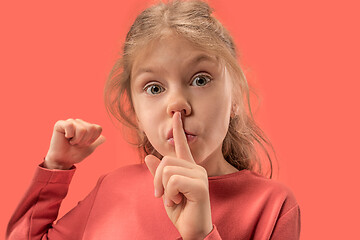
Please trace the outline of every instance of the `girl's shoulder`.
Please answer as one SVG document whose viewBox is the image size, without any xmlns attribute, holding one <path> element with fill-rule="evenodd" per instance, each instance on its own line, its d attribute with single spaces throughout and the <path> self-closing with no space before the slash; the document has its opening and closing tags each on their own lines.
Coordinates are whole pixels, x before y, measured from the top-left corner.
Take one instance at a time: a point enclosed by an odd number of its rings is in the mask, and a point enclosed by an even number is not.
<svg viewBox="0 0 360 240">
<path fill-rule="evenodd" d="M 123 166 L 116 169 L 104 175 L 104 178 L 119 181 L 126 181 L 137 180 L 139 181 L 144 180 L 147 178 L 152 178 L 152 176 L 147 167 L 145 163 L 140 163 L 136 164 L 132 164 Z"/>
<path fill-rule="evenodd" d="M 241 171 L 221 176 L 211 177 L 209 179 L 210 188 L 215 192 L 221 192 L 224 194 L 228 193 L 232 195 L 237 194 L 257 197 L 262 196 L 262 197 L 282 199 L 284 201 L 289 201 L 295 204 L 296 200 L 295 196 L 292 190 L 287 186 L 283 183 L 278 180 L 270 179 L 250 170 L 241 170 Z"/>
<path fill-rule="evenodd" d="M 279 181 L 274 179 L 270 179 L 256 172 L 249 170 L 246 169 L 233 173 L 219 176 L 209 177 L 209 182 L 213 184 L 222 184 L 239 185 L 243 185 L 245 184 L 249 186 L 249 187 L 255 185 L 259 187 L 263 187 L 262 186 L 267 188 L 271 187 L 276 188 L 287 188 L 284 184 Z"/>
</svg>

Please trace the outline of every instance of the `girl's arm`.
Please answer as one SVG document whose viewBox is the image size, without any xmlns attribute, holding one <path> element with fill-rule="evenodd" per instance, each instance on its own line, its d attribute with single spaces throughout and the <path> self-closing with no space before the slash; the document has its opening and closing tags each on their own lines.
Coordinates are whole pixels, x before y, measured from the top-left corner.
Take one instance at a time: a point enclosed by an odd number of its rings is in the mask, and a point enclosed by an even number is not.
<svg viewBox="0 0 360 240">
<path fill-rule="evenodd" d="M 300 209 L 298 204 L 295 205 L 295 206 L 282 215 L 281 215 L 277 221 L 270 239 L 273 240 L 287 239 L 290 240 L 296 240 L 300 239 L 300 231 L 301 227 L 300 216 Z"/>
<path fill-rule="evenodd" d="M 6 235 L 7 239 L 40 239 L 52 226 L 57 217 L 59 208 L 62 201 L 65 197 L 67 193 L 69 184 L 75 171 L 75 168 L 66 171 L 60 170 L 49 170 L 39 166 L 36 171 L 30 186 L 14 213 L 9 222 Z"/>
<path fill-rule="evenodd" d="M 60 205 L 67 193 L 69 185 L 75 170 L 74 164 L 80 162 L 93 152 L 96 148 L 106 140 L 101 134 L 102 128 L 98 125 L 85 122 L 79 119 L 69 119 L 65 121 L 61 120 L 55 124 L 49 150 L 43 164 L 37 170 L 33 180 L 27 192 L 14 213 L 9 223 L 6 235 L 8 239 L 39 239 L 46 233 L 51 231 L 49 230 L 57 217 Z M 92 204 L 91 196 L 96 192 L 96 188 L 88 197 L 85 203 Z M 87 210 L 85 206 L 84 210 L 81 214 L 85 215 Z M 70 228 L 78 225 L 73 223 Z M 72 237 L 66 239 L 74 239 Z M 76 232 L 80 229 L 76 229 Z"/>
<path fill-rule="evenodd" d="M 100 178 L 96 186 L 89 195 L 55 224 L 53 223 L 57 218 L 59 208 L 62 201 L 66 196 L 70 182 L 75 171 L 75 167 L 69 170 L 49 170 L 39 166 L 36 172 L 32 182 L 27 192 L 17 208 L 10 221 L 7 230 L 6 239 L 10 240 L 27 239 L 35 240 L 44 239 L 82 239 L 82 238 L 89 214 L 99 188 L 103 180 L 104 176 Z"/>
</svg>

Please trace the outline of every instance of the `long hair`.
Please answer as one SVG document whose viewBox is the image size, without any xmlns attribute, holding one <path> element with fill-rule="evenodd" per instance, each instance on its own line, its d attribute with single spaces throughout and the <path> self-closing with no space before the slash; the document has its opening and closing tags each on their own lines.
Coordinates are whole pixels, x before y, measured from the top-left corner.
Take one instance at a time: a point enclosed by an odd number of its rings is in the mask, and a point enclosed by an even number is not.
<svg viewBox="0 0 360 240">
<path fill-rule="evenodd" d="M 212 15 L 212 10 L 207 3 L 198 0 L 182 1 L 176 0 L 165 3 L 161 2 L 146 9 L 137 16 L 126 37 L 121 58 L 116 62 L 107 80 L 104 91 L 105 106 L 109 114 L 112 114 L 115 118 L 134 132 L 136 137 L 134 144 L 138 147 L 141 158 L 148 154 L 151 154 L 162 157 L 151 144 L 146 136 L 142 134 L 137 125 L 135 112 L 133 107 L 130 88 L 131 71 L 136 53 L 169 32 L 175 34 L 188 40 L 196 47 L 220 58 L 228 69 L 233 83 L 233 106 L 228 131 L 223 142 L 222 151 L 224 158 L 233 166 L 239 170 L 248 169 L 264 174 L 258 146 L 266 154 L 270 169 L 270 179 L 273 170 L 271 157 L 265 145 L 269 146 L 275 152 L 269 140 L 255 122 L 250 105 L 250 90 L 244 74 L 238 62 L 237 51 L 232 37 L 222 24 Z"/>
</svg>

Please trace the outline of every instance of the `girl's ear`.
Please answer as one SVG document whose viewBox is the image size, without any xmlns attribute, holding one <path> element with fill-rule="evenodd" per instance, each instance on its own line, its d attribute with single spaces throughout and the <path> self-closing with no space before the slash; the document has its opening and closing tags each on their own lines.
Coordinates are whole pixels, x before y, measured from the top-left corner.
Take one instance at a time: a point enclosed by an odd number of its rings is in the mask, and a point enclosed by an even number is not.
<svg viewBox="0 0 360 240">
<path fill-rule="evenodd" d="M 230 115 L 232 118 L 238 115 L 239 115 L 239 106 L 235 103 L 233 103 L 231 109 L 231 115 Z"/>
</svg>

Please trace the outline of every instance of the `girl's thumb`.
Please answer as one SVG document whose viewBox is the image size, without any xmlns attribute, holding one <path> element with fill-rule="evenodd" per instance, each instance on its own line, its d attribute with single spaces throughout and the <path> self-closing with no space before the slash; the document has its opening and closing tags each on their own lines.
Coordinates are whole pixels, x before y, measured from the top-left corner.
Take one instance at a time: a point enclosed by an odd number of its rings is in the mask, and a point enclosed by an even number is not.
<svg viewBox="0 0 360 240">
<path fill-rule="evenodd" d="M 91 145 L 92 149 L 95 150 L 95 148 L 96 148 L 107 140 L 106 139 L 103 135 L 100 135 Z"/>
</svg>

